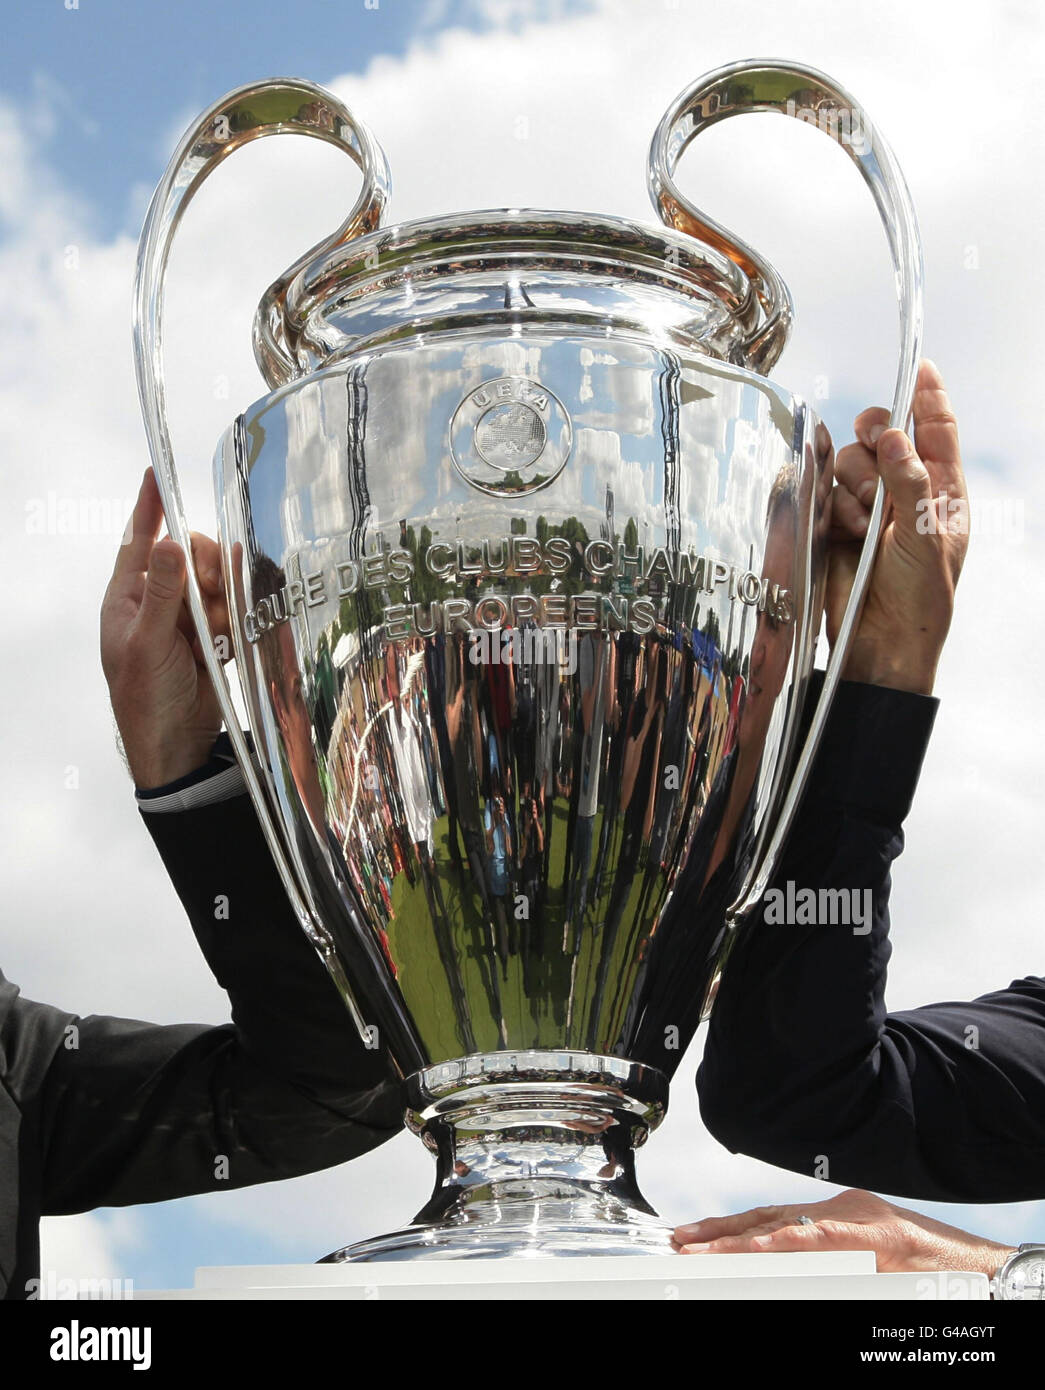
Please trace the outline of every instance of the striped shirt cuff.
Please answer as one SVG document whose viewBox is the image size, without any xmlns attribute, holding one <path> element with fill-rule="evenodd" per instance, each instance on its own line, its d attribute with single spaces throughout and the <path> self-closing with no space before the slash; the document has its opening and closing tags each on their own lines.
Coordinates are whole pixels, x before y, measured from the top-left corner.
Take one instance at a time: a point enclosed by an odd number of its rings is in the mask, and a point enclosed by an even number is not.
<svg viewBox="0 0 1045 1390">
<path fill-rule="evenodd" d="M 164 786 L 153 789 L 136 789 L 135 794 L 139 811 L 148 814 L 157 814 L 182 812 L 227 801 L 246 792 L 246 782 L 235 758 L 227 734 L 222 733 L 215 744 L 208 762 L 193 772 Z"/>
<path fill-rule="evenodd" d="M 188 786 L 170 792 L 148 793 L 135 792 L 139 810 L 148 814 L 156 814 L 187 811 L 229 800 L 246 792 L 246 783 L 239 765 L 233 764 L 224 769 Z"/>
</svg>

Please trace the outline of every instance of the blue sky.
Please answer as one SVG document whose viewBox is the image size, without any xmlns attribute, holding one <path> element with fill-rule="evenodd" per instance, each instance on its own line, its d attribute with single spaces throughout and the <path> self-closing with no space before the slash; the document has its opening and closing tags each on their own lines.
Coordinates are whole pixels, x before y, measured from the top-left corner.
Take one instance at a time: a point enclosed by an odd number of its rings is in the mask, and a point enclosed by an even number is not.
<svg viewBox="0 0 1045 1390">
<path fill-rule="evenodd" d="M 141 216 L 129 197 L 136 184 L 155 183 L 173 120 L 190 118 L 227 90 L 262 77 L 307 75 L 320 82 L 331 75 L 363 73 L 377 56 L 401 56 L 415 39 L 458 25 L 481 33 L 493 22 L 475 0 L 381 0 L 374 6 L 362 0 L 299 0 L 291 7 L 238 0 L 184 0 L 171 4 L 150 0 L 81 0 L 77 9 L 66 9 L 62 0 L 20 5 L 17 20 L 7 22 L 0 52 L 0 90 L 6 98 L 33 110 L 43 99 L 57 116 L 57 127 L 44 148 L 50 165 L 90 206 L 94 230 L 103 235 L 126 229 Z M 525 8 L 532 15 L 586 9 L 586 0 L 551 4 L 538 0 Z"/>
<path fill-rule="evenodd" d="M 143 208 L 184 125 L 228 89 L 267 75 L 300 75 L 330 85 L 364 117 L 392 157 L 395 217 L 490 205 L 598 208 L 650 220 L 641 164 L 656 119 L 679 89 L 709 67 L 759 51 L 801 58 L 834 74 L 878 114 L 905 168 L 921 218 L 929 279 L 927 348 L 945 369 L 961 418 L 974 498 L 1020 503 L 1031 539 L 1043 497 L 1037 318 L 1045 253 L 1037 76 L 1044 53 L 1038 9 L 1018 0 L 984 11 L 957 26 L 944 0 L 881 0 L 870 44 L 861 11 L 810 0 L 561 0 L 393 0 L 275 5 L 266 0 L 187 0 L 182 4 L 46 0 L 19 6 L 0 43 L 0 135 L 6 159 L 0 193 L 0 523 L 10 566 L 37 602 L 7 605 L 2 637 L 38 675 L 25 689 L 8 686 L 0 743 L 7 793 L 0 806 L 8 910 L 0 966 L 32 996 L 83 1010 L 150 1018 L 220 1020 L 226 1015 L 132 806 L 97 663 L 97 608 L 121 531 L 66 539 L 25 535 L 25 508 L 40 495 L 132 497 L 145 460 L 128 345 L 133 252 Z M 940 683 L 944 701 L 895 883 L 891 1007 L 971 996 L 1040 967 L 1040 845 L 1045 836 L 1039 694 L 1045 682 L 1045 619 L 1027 598 L 1045 585 L 1045 565 L 1022 533 L 974 537 Z M 888 270 L 869 201 L 850 169 L 831 164 L 812 135 L 807 164 L 798 144 L 693 163 L 685 188 L 779 263 L 795 295 L 800 327 L 776 377 L 799 392 L 830 380 L 821 408 L 841 444 L 855 409 L 888 394 L 895 348 Z M 416 1140 L 406 1136 L 345 1170 L 271 1188 L 137 1209 L 125 1223 L 106 1213 L 50 1224 L 47 1248 L 64 1269 L 129 1275 L 142 1287 L 189 1284 L 195 1264 L 303 1260 L 404 1221 L 427 1197 L 432 1174 Z M 205 252 L 241 210 L 235 167 L 213 203 L 203 194 L 185 222 L 185 271 L 177 289 L 211 296 L 209 332 L 179 340 L 172 314 L 169 363 L 177 430 L 203 481 L 188 488 L 190 507 L 207 498 L 206 461 L 233 412 L 262 393 L 249 356 L 249 323 L 257 293 L 288 260 L 241 241 L 234 275 Z M 695 1054 L 679 1075 L 666 1128 L 641 1155 L 643 1186 L 665 1215 L 682 1219 L 770 1201 L 813 1200 L 823 1187 L 724 1153 L 701 1130 L 691 1089 Z M 1007 1239 L 1045 1239 L 1040 1206 L 957 1209 L 949 1218 Z M 314 180 L 291 208 L 273 199 L 262 228 L 298 253 L 337 218 L 303 232 L 297 224 L 323 192 Z M 1005 86 L 1006 103 L 969 103 L 961 93 Z M 80 244 L 82 271 L 73 278 L 60 268 L 67 242 Z M 71 797 L 60 781 L 66 763 L 82 767 L 82 791 Z M 230 398 L 214 404 L 212 380 L 227 369 Z M 984 675 L 984 633 L 998 655 L 998 673 Z M 529 141 L 514 138 L 520 112 L 529 118 Z M 54 875 L 54 844 L 63 845 L 65 873 Z M 25 729 L 47 731 L 30 752 Z"/>
</svg>

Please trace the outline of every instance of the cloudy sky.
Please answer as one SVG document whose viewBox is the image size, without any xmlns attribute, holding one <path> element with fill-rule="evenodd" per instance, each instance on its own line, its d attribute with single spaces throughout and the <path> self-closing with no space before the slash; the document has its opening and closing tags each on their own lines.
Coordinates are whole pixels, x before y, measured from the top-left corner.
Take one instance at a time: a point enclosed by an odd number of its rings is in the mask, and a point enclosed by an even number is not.
<svg viewBox="0 0 1045 1390">
<path fill-rule="evenodd" d="M 942 0 L 837 4 L 808 0 L 590 0 L 389 0 L 285 6 L 243 0 L 167 5 L 47 0 L 7 26 L 0 64 L 0 529 L 12 576 L 3 606 L 4 702 L 0 731 L 5 899 L 1 967 L 28 995 L 78 1011 L 218 1022 L 227 1017 L 137 815 L 115 744 L 97 654 L 97 608 L 145 459 L 128 333 L 134 250 L 146 201 L 183 127 L 225 90 L 268 75 L 302 75 L 330 87 L 370 124 L 392 162 L 394 219 L 483 207 L 526 206 L 600 211 L 651 220 L 644 187 L 645 150 L 660 114 L 681 88 L 710 67 L 751 55 L 794 58 L 829 71 L 867 106 L 894 145 L 920 212 L 928 273 L 926 350 L 942 365 L 960 417 L 976 528 L 938 686 L 942 707 L 895 883 L 891 1007 L 970 996 L 1040 969 L 1044 757 L 1041 736 L 1042 647 L 1040 306 L 1043 301 L 1041 15 L 1033 0 L 995 0 L 956 12 Z M 794 123 L 753 116 L 714 130 L 688 154 L 680 179 L 690 196 L 776 262 L 794 292 L 800 326 L 774 377 L 815 402 L 841 444 L 857 408 L 889 399 L 897 337 L 889 265 L 872 205 L 852 167 L 825 138 Z M 210 460 L 216 438 L 241 407 L 263 393 L 248 346 L 253 305 L 274 274 L 339 222 L 356 194 L 354 166 L 317 142 L 265 141 L 240 154 L 197 198 L 172 261 L 168 346 L 170 405 L 192 521 L 211 530 Z M 400 1225 L 427 1196 L 432 1174 L 419 1142 L 407 1136 L 351 1167 L 267 1189 L 45 1222 L 45 1269 L 133 1278 L 140 1288 L 187 1285 L 197 1264 L 311 1260 L 342 1243 Z M 692 1090 L 696 1048 L 678 1076 L 671 1115 L 640 1161 L 644 1190 L 667 1218 L 684 1219 L 772 1200 L 816 1199 L 831 1189 L 726 1153 L 702 1131 Z M 931 1209 L 999 1239 L 1045 1239 L 1045 1205 Z M 95 504 L 95 525 L 56 535 L 50 520 L 82 502 Z"/>
</svg>

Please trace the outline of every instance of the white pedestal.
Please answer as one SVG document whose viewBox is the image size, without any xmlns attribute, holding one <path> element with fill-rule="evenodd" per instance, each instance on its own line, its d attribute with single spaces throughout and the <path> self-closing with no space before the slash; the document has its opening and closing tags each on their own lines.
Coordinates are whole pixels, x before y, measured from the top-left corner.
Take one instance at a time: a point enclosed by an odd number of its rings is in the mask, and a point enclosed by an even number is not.
<svg viewBox="0 0 1045 1390">
<path fill-rule="evenodd" d="M 723 1300 L 988 1300 L 988 1281 L 985 1275 L 953 1272 L 894 1274 L 876 1274 L 874 1254 L 866 1251 L 761 1254 L 444 1261 L 327 1265 L 292 1265 L 205 1267 L 197 1270 L 193 1289 L 162 1291 L 135 1291 L 135 1300 L 456 1300 Z"/>
</svg>

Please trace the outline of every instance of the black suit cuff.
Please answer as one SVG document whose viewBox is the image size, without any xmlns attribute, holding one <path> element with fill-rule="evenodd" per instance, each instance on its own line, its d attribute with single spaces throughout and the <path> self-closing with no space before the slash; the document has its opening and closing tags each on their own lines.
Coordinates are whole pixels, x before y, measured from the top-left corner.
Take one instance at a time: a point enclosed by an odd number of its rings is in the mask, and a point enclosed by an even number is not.
<svg viewBox="0 0 1045 1390">
<path fill-rule="evenodd" d="M 840 681 L 810 777 L 808 796 L 850 810 L 878 823 L 893 826 L 901 826 L 910 810 L 939 703 L 937 698 L 858 682 Z M 805 713 L 809 719 L 822 685 L 823 673 L 816 671 Z"/>
</svg>

